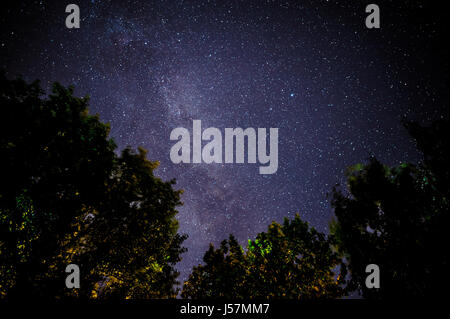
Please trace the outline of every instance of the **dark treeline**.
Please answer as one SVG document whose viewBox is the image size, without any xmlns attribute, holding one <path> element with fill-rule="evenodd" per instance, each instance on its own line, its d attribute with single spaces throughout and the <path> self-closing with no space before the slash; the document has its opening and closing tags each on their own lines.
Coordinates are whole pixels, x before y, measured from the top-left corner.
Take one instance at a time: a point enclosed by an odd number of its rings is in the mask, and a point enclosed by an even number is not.
<svg viewBox="0 0 450 319">
<path fill-rule="evenodd" d="M 47 98 L 37 82 L 28 84 L 21 79 L 9 80 L 0 74 L 0 155 L 0 296 L 4 298 L 38 297 L 43 298 L 117 299 L 174 298 L 180 293 L 175 267 L 185 249 L 182 245 L 187 235 L 180 234 L 175 216 L 181 192 L 174 189 L 174 181 L 165 182 L 154 176 L 153 171 L 159 163 L 147 160 L 145 151 L 126 148 L 118 156 L 114 142 L 108 137 L 109 127 L 88 113 L 88 98 L 73 97 L 73 87 L 66 88 L 56 83 L 51 94 Z M 448 119 L 442 119 L 425 128 L 413 123 L 404 123 L 425 159 L 417 165 L 406 163 L 390 168 L 373 158 L 366 164 L 358 164 L 348 169 L 346 187 L 332 189 L 331 198 L 335 216 L 328 237 L 317 231 L 298 216 L 281 224 L 274 222 L 242 248 L 232 234 L 216 248 L 212 244 L 204 256 L 204 264 L 194 267 L 181 292 L 183 298 L 292 299 L 339 298 L 358 290 L 365 298 L 429 297 L 437 294 L 440 286 L 447 284 L 448 255 L 444 239 L 448 224 L 449 174 Z M 67 289 L 65 283 L 67 264 L 77 264 L 81 269 L 81 288 Z M 366 288 L 366 267 L 369 263 L 378 265 L 381 272 L 380 289 Z"/>
</svg>

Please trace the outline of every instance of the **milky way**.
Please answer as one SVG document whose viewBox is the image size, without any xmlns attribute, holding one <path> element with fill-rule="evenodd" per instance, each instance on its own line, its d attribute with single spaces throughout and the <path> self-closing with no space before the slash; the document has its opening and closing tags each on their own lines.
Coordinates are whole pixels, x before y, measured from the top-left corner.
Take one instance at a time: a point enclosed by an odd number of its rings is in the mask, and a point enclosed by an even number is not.
<svg viewBox="0 0 450 319">
<path fill-rule="evenodd" d="M 401 122 L 404 118 L 428 122 L 441 116 L 448 101 L 446 49 L 440 48 L 441 19 L 431 7 L 422 7 L 419 1 L 375 1 L 381 7 L 381 29 L 366 29 L 365 24 L 365 1 L 113 1 L 74 1 L 81 9 L 81 28 L 68 30 L 65 26 L 65 2 L 32 1 L 17 4 L 2 12 L 1 66 L 10 78 L 20 74 L 28 81 L 39 79 L 47 90 L 53 81 L 74 86 L 78 96 L 90 95 L 90 111 L 111 124 L 111 134 L 121 150 L 127 145 L 149 149 L 148 159 L 161 161 L 155 174 L 165 180 L 177 178 L 176 188 L 185 190 L 182 199 L 184 204 L 179 210 L 180 232 L 190 235 L 184 245 L 189 249 L 178 266 L 184 280 L 192 265 L 200 263 L 209 243 L 218 243 L 232 233 L 243 243 L 265 229 L 269 223 L 298 213 L 320 231 L 326 232 L 333 214 L 327 196 L 335 184 L 345 182 L 345 169 L 374 155 L 384 163 L 392 165 L 405 161 L 417 162 L 421 158 Z M 168 154 L 174 142 L 169 139 L 171 130 L 177 127 L 192 128 L 192 120 L 201 119 L 203 127 L 279 128 L 279 169 L 274 175 L 260 175 L 256 164 L 173 164 Z"/>
</svg>

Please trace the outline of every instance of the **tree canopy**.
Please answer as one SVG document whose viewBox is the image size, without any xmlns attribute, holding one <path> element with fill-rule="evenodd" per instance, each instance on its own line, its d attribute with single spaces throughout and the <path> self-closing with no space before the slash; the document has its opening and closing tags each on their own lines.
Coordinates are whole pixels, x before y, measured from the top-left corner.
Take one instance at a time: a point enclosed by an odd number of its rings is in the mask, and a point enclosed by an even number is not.
<svg viewBox="0 0 450 319">
<path fill-rule="evenodd" d="M 404 163 L 390 168 L 373 158 L 368 165 L 355 165 L 348 170 L 347 190 L 334 189 L 332 202 L 337 220 L 332 223 L 331 228 L 336 247 L 346 258 L 351 275 L 349 290 L 360 290 L 365 298 L 386 298 L 432 296 L 437 294 L 443 282 L 448 265 L 448 254 L 442 245 L 449 223 L 449 185 L 448 181 L 449 145 L 448 139 L 449 121 L 441 120 L 428 127 L 422 127 L 415 123 L 410 123 L 406 125 L 424 156 L 423 164 L 417 165 Z M 379 289 L 368 289 L 365 285 L 365 267 L 371 263 L 379 265 L 381 273 L 381 285 Z"/>
<path fill-rule="evenodd" d="M 147 160 L 146 150 L 139 148 L 136 152 L 127 147 L 119 153 L 114 142 L 109 136 L 109 126 L 88 113 L 88 98 L 75 98 L 73 88 L 54 83 L 52 94 L 46 97 L 38 81 L 29 84 L 21 79 L 9 80 L 0 72 L 0 155 L 0 297 L 7 298 L 27 297 L 100 299 L 149 298 L 173 298 L 178 296 L 176 263 L 180 261 L 186 235 L 179 234 L 176 217 L 181 191 L 173 189 L 175 181 L 164 182 L 153 174 L 158 163 Z M 336 218 L 330 225 L 330 237 L 318 232 L 299 217 L 270 224 L 267 231 L 260 233 L 243 248 L 232 234 L 216 248 L 212 244 L 204 256 L 204 264 L 196 266 L 184 284 L 181 296 L 185 298 L 284 299 L 339 298 L 354 290 L 360 291 L 365 298 L 385 298 L 434 296 L 447 281 L 448 254 L 444 242 L 449 220 L 449 122 L 442 119 L 425 128 L 413 122 L 405 124 L 423 155 L 423 161 L 417 165 L 405 163 L 390 167 L 373 158 L 366 164 L 358 164 L 348 168 L 346 188 L 333 188 L 332 204 Z M 65 269 L 68 264 L 77 264 L 81 271 L 81 288 L 67 289 L 64 284 L 66 276 Z M 381 287 L 374 290 L 366 287 L 366 267 L 369 263 L 378 265 L 381 271 Z"/>
<path fill-rule="evenodd" d="M 2 114 L 0 118 L 0 153 L 2 158 L 0 192 L 0 297 L 35 296 L 57 298 L 71 297 L 90 298 L 158 298 L 176 297 L 177 291 L 174 287 L 178 273 L 174 268 L 185 248 L 181 246 L 186 236 L 178 234 L 178 224 L 175 218 L 176 206 L 180 205 L 180 192 L 173 189 L 174 181 L 164 182 L 152 174 L 158 163 L 147 160 L 145 150 L 139 149 L 137 153 L 128 148 L 117 154 L 114 142 L 108 138 L 109 127 L 88 113 L 88 98 L 74 97 L 72 87 L 66 88 L 55 82 L 52 95 L 45 97 L 38 81 L 28 84 L 21 79 L 9 80 L 1 73 L 0 78 L 0 102 Z M 69 290 L 64 285 L 66 265 L 74 263 L 80 267 L 82 283 L 80 289 Z"/>
<path fill-rule="evenodd" d="M 297 216 L 292 220 L 285 219 L 282 225 L 275 222 L 268 226 L 268 231 L 259 233 L 255 240 L 249 240 L 245 252 L 234 237 L 230 235 L 229 239 L 223 241 L 217 250 L 212 244 L 204 257 L 204 265 L 197 265 L 183 287 L 182 296 L 186 298 L 201 299 L 206 298 L 255 299 L 297 299 L 334 298 L 342 296 L 344 291 L 340 284 L 340 275 L 335 274 L 336 267 L 341 261 L 331 249 L 330 243 L 327 238 L 303 221 Z"/>
</svg>

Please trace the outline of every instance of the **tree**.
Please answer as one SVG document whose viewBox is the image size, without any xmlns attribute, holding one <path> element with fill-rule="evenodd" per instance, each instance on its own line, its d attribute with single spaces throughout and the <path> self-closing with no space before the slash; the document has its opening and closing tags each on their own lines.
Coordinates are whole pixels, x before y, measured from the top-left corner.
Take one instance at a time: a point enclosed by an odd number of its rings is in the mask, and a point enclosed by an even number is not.
<svg viewBox="0 0 450 319">
<path fill-rule="evenodd" d="M 73 87 L 65 88 L 55 82 L 52 94 L 47 98 L 42 97 L 44 93 L 37 81 L 29 84 L 20 79 L 10 81 L 0 73 L 0 103 L 2 110 L 0 121 L 0 152 L 2 160 L 0 167 L 0 296 L 11 298 L 29 296 L 56 298 L 70 297 L 87 298 L 160 298 L 175 297 L 177 292 L 174 288 L 178 274 L 174 267 L 184 249 L 180 246 L 186 237 L 177 233 L 176 206 L 180 205 L 180 191 L 173 190 L 174 181 L 164 182 L 152 174 L 158 163 L 146 160 L 146 152 L 140 148 L 136 154 L 129 148 L 123 150 L 120 156 L 115 153 L 116 145 L 108 136 L 109 127 L 94 116 L 88 114 L 88 98 L 73 97 Z M 77 264 L 81 271 L 81 288 L 70 290 L 65 287 L 65 266 L 71 263 Z"/>
<path fill-rule="evenodd" d="M 345 292 L 340 285 L 341 281 L 339 276 L 335 278 L 335 269 L 340 261 L 336 254 L 331 250 L 330 244 L 324 235 L 312 228 L 297 215 L 291 222 L 286 218 L 282 226 L 275 222 L 268 226 L 268 231 L 258 234 L 255 240 L 249 240 L 246 252 L 231 234 L 228 240 L 223 241 L 217 250 L 212 244 L 204 257 L 205 264 L 196 266 L 183 287 L 182 296 L 186 298 L 196 298 L 265 299 L 292 299 L 335 298 L 341 296 Z"/>
<path fill-rule="evenodd" d="M 407 127 L 417 142 L 418 148 L 424 152 L 424 162 L 417 166 L 405 163 L 394 167 L 387 167 L 372 157 L 368 165 L 355 165 L 349 169 L 347 180 L 347 192 L 334 188 L 332 202 L 337 220 L 332 223 L 331 229 L 336 247 L 345 256 L 351 275 L 349 290 L 360 290 L 365 298 L 388 298 L 430 296 L 438 295 L 439 287 L 447 280 L 445 275 L 448 265 L 448 255 L 442 247 L 449 221 L 448 144 L 448 121 L 438 121 L 427 129 L 410 122 Z M 381 276 L 380 289 L 368 289 L 365 285 L 366 274 L 364 269 L 371 263 L 379 265 Z"/>
</svg>

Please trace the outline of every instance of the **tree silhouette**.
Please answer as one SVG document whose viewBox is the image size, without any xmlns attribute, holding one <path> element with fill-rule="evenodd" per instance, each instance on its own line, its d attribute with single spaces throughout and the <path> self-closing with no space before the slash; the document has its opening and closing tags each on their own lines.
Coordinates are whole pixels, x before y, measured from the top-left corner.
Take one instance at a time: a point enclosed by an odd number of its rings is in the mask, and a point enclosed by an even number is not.
<svg viewBox="0 0 450 319">
<path fill-rule="evenodd" d="M 152 174 L 158 163 L 148 161 L 142 148 L 136 154 L 128 148 L 117 156 L 114 142 L 108 138 L 109 127 L 87 112 L 88 99 L 73 97 L 73 87 L 65 88 L 55 82 L 51 96 L 44 98 L 38 81 L 28 84 L 20 79 L 10 81 L 0 74 L 0 103 L 2 110 L 0 121 L 0 151 L 2 162 L 0 169 L 0 296 L 13 298 L 31 296 L 58 298 L 70 297 L 87 298 L 160 298 L 175 297 L 177 292 L 174 288 L 178 274 L 173 267 L 184 250 L 181 245 L 186 236 L 177 234 L 176 206 L 180 204 L 180 191 L 173 190 L 174 181 L 164 182 Z M 81 271 L 81 289 L 66 289 L 65 284 L 65 266 L 71 263 L 77 264 Z"/>
<path fill-rule="evenodd" d="M 340 261 L 335 253 L 331 250 L 329 242 L 324 235 L 311 228 L 297 216 L 290 221 L 286 218 L 282 226 L 275 222 L 268 226 L 268 231 L 258 234 L 255 240 L 249 240 L 246 252 L 231 234 L 228 240 L 223 241 L 217 250 L 212 244 L 204 257 L 205 264 L 196 266 L 183 288 L 182 294 L 183 298 L 221 298 L 242 299 L 246 298 L 269 299 L 294 299 L 333 298 L 341 296 L 345 292 L 340 285 L 340 277 L 335 278 L 334 270 Z"/>
<path fill-rule="evenodd" d="M 443 282 L 448 280 L 445 275 L 448 265 L 448 255 L 442 247 L 449 221 L 449 186 L 448 179 L 449 147 L 448 136 L 449 126 L 447 120 L 441 120 L 426 128 L 414 123 L 407 123 L 407 127 L 417 142 L 417 147 L 424 152 L 424 162 L 420 165 L 403 164 L 393 167 L 387 167 L 372 157 L 368 165 L 355 165 L 348 170 L 347 192 L 334 189 L 332 202 L 337 220 L 332 223 L 331 229 L 336 247 L 346 258 L 351 275 L 349 290 L 360 290 L 365 298 L 388 298 L 430 296 L 437 295 Z M 380 289 L 368 289 L 365 285 L 366 274 L 365 269 L 367 264 L 378 264 L 381 274 Z"/>
</svg>

